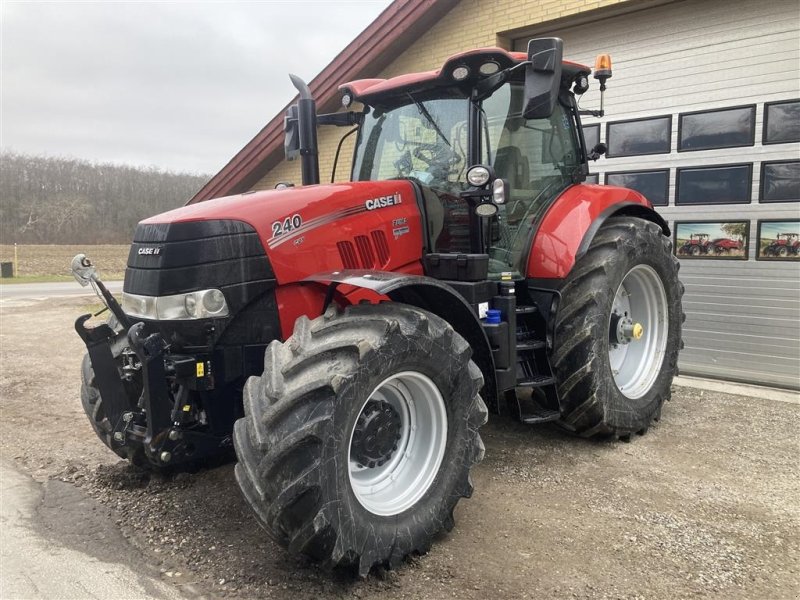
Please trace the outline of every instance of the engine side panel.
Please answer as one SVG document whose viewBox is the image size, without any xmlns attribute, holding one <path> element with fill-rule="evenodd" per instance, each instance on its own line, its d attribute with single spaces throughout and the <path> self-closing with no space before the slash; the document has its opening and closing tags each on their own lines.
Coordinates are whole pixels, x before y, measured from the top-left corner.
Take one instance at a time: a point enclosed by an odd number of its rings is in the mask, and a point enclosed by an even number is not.
<svg viewBox="0 0 800 600">
<path fill-rule="evenodd" d="M 563 279 L 569 274 L 577 258 L 581 254 L 582 244 L 587 236 L 593 235 L 593 226 L 598 220 L 615 212 L 617 206 L 623 210 L 630 210 L 631 206 L 640 210 L 642 214 L 651 216 L 653 220 L 659 222 L 660 218 L 653 210 L 649 201 L 642 194 L 629 189 L 603 185 L 581 184 L 569 187 L 553 204 L 546 213 L 535 235 L 528 261 L 526 273 L 527 278 L 548 279 Z"/>
<path fill-rule="evenodd" d="M 355 182 L 256 192 L 201 203 L 180 208 L 143 221 L 139 227 L 167 223 L 197 222 L 211 219 L 240 221 L 253 227 L 268 257 L 278 285 L 297 282 L 315 273 L 340 269 L 408 270 L 411 264 L 420 264 L 423 248 L 423 224 L 414 188 L 409 181 L 391 180 L 374 182 Z"/>
<path fill-rule="evenodd" d="M 332 194 L 322 203 L 311 203 L 297 213 L 302 221 L 300 227 L 275 235 L 270 230 L 265 245 L 278 281 L 282 284 L 300 281 L 315 273 L 345 269 L 362 269 L 388 271 L 405 271 L 414 265 L 420 265 L 423 249 L 423 226 L 415 192 L 408 181 L 386 181 L 382 182 L 360 182 Z"/>
</svg>

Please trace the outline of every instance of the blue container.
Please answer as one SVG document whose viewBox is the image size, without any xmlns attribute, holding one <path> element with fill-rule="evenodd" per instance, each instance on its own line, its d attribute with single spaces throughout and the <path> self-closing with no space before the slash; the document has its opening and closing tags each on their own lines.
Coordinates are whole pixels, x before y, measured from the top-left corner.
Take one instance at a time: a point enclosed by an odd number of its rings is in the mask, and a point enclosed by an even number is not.
<svg viewBox="0 0 800 600">
<path fill-rule="evenodd" d="M 488 324 L 501 324 L 501 311 L 496 309 L 488 309 L 486 315 L 485 322 Z"/>
</svg>

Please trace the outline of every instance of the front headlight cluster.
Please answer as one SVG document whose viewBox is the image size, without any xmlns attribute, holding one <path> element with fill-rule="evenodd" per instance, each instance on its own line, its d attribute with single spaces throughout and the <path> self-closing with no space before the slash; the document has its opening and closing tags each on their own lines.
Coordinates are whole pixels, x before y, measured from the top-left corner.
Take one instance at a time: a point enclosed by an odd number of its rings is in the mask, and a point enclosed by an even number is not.
<svg viewBox="0 0 800 600">
<path fill-rule="evenodd" d="M 219 289 L 211 289 L 166 296 L 146 296 L 122 292 L 122 308 L 126 315 L 154 320 L 187 320 L 227 316 L 229 311 L 224 295 Z"/>
</svg>

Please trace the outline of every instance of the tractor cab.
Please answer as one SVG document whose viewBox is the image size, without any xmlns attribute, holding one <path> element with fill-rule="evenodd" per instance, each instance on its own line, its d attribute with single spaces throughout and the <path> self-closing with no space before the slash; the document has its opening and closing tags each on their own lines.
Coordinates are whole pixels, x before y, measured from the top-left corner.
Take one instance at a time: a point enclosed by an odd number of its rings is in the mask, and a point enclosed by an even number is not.
<svg viewBox="0 0 800 600">
<path fill-rule="evenodd" d="M 340 85 L 343 106 L 354 112 L 351 121 L 359 125 L 351 176 L 352 181 L 406 180 L 412 182 L 422 202 L 426 228 L 426 252 L 433 254 L 489 254 L 489 278 L 500 278 L 502 274 L 523 275 L 532 235 L 544 212 L 567 187 L 586 180 L 588 158 L 597 158 L 605 148 L 586 149 L 581 130 L 580 113 L 571 88 L 582 94 L 588 86 L 589 67 L 562 60 L 561 40 L 551 38 L 532 41 L 528 53 L 508 52 L 498 48 L 485 48 L 453 55 L 438 70 L 383 79 L 358 80 Z M 610 61 L 605 58 L 597 75 L 604 82 L 610 75 Z M 333 122 L 332 115 L 319 115 L 318 122 Z M 470 177 L 470 169 L 477 166 L 481 175 Z"/>
</svg>

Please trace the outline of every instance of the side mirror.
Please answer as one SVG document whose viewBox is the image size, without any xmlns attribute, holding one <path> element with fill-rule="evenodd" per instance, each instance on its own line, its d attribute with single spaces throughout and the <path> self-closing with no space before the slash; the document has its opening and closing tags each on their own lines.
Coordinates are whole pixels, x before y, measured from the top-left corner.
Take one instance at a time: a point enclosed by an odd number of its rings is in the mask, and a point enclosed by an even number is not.
<svg viewBox="0 0 800 600">
<path fill-rule="evenodd" d="M 607 145 L 601 142 L 597 144 L 592 148 L 587 157 L 588 160 L 592 160 L 594 161 L 598 160 L 601 156 L 606 154 L 607 150 Z"/>
<path fill-rule="evenodd" d="M 530 40 L 528 46 L 528 64 L 525 71 L 524 101 L 523 118 L 528 119 L 549 118 L 552 114 L 559 95 L 562 68 L 563 48 L 563 41 L 559 38 L 541 38 Z"/>
<path fill-rule="evenodd" d="M 295 104 L 290 106 L 284 118 L 284 148 L 286 160 L 295 160 L 300 154 L 299 123 L 299 107 Z"/>
</svg>

